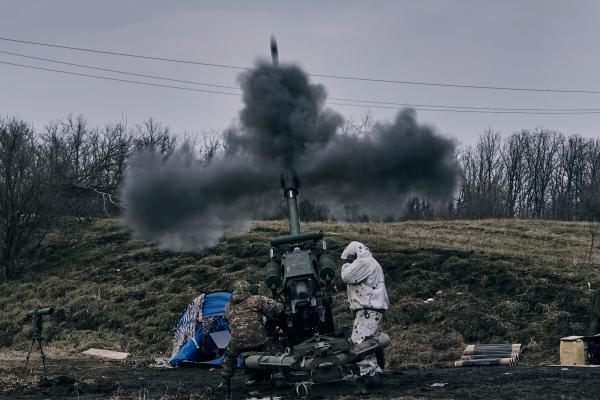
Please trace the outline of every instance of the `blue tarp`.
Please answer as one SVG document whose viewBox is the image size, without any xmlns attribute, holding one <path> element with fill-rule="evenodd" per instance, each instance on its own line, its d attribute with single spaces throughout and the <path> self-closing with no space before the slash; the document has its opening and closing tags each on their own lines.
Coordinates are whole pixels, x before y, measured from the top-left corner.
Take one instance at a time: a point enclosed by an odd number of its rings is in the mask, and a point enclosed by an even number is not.
<svg viewBox="0 0 600 400">
<path fill-rule="evenodd" d="M 229 301 L 231 294 L 225 291 L 218 291 L 205 294 L 202 306 L 202 320 L 197 323 L 195 327 L 195 340 L 188 339 L 173 356 L 170 361 L 171 366 L 189 364 L 212 365 L 219 365 L 223 357 L 224 349 L 217 346 L 210 336 L 211 333 L 220 332 L 229 332 L 229 324 L 223 317 L 224 308 Z M 182 314 L 176 326 L 176 332 L 183 329 L 190 324 L 189 306 Z M 210 330 L 204 333 L 204 327 Z"/>
<path fill-rule="evenodd" d="M 203 316 L 205 317 L 217 315 L 223 315 L 224 309 L 229 302 L 232 293 L 225 291 L 214 291 L 216 292 L 206 293 L 202 309 Z"/>
</svg>

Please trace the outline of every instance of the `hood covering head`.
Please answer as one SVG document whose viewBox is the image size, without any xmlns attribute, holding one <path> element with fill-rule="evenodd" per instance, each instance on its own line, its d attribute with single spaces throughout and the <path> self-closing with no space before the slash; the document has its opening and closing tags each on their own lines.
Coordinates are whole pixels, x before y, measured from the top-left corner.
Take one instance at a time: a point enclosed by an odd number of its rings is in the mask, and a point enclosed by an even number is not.
<svg viewBox="0 0 600 400">
<path fill-rule="evenodd" d="M 352 241 L 344 250 L 342 253 L 341 258 L 345 260 L 356 257 L 357 258 L 372 257 L 372 254 L 367 246 L 360 242 L 356 241 Z"/>
</svg>

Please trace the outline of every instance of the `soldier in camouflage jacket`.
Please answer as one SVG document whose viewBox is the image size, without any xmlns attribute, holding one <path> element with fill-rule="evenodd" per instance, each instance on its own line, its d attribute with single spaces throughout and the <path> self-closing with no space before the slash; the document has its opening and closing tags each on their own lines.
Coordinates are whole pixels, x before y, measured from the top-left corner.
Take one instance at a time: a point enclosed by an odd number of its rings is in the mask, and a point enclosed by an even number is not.
<svg viewBox="0 0 600 400">
<path fill-rule="evenodd" d="M 231 339 L 224 358 L 222 362 L 222 375 L 224 379 L 224 383 L 228 386 L 231 379 L 235 372 L 236 363 L 236 359 L 241 353 L 249 351 L 259 351 L 263 350 L 268 340 L 268 336 L 263 324 L 263 317 L 275 317 L 282 313 L 283 309 L 283 305 L 272 300 L 264 296 L 251 294 L 249 282 L 244 281 L 238 281 L 234 283 L 233 292 L 229 304 L 225 307 L 224 316 L 230 324 Z"/>
</svg>

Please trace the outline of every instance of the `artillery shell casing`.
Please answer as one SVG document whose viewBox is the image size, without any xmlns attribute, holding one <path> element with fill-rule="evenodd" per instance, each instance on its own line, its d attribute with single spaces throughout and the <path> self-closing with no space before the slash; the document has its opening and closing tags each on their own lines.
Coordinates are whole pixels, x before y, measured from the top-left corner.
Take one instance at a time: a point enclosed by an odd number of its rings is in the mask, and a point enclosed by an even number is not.
<svg viewBox="0 0 600 400">
<path fill-rule="evenodd" d="M 493 359 L 486 359 L 470 360 L 466 360 L 456 361 L 455 364 L 456 367 L 481 366 L 513 366 L 517 363 L 514 359 L 510 358 L 497 358 Z"/>
<path fill-rule="evenodd" d="M 508 356 L 521 354 L 520 353 L 519 351 L 503 350 L 489 350 L 487 351 L 482 351 L 466 352 L 462 354 L 465 355 L 508 355 Z"/>
<path fill-rule="evenodd" d="M 520 352 L 518 351 L 504 350 L 491 350 L 487 351 L 474 351 L 470 352 L 468 351 L 464 351 L 462 355 L 466 356 L 473 355 L 477 355 L 504 354 L 520 354 Z"/>
<path fill-rule="evenodd" d="M 495 349 L 502 348 L 519 349 L 521 348 L 521 344 L 478 344 L 474 345 L 467 345 L 466 349 L 464 350 L 468 350 L 471 351 L 477 349 Z"/>
<path fill-rule="evenodd" d="M 480 359 L 511 358 L 517 360 L 519 359 L 519 355 L 515 353 L 513 354 L 489 354 L 469 355 L 465 355 L 461 356 L 461 360 L 476 360 Z"/>
<path fill-rule="evenodd" d="M 476 344 L 468 345 L 468 347 L 491 348 L 494 347 L 519 347 L 522 345 L 519 343 L 502 343 L 500 344 Z"/>
<path fill-rule="evenodd" d="M 464 351 L 462 355 L 481 354 L 496 352 L 520 352 L 521 347 L 520 343 L 519 345 L 495 346 L 468 345 Z"/>
</svg>

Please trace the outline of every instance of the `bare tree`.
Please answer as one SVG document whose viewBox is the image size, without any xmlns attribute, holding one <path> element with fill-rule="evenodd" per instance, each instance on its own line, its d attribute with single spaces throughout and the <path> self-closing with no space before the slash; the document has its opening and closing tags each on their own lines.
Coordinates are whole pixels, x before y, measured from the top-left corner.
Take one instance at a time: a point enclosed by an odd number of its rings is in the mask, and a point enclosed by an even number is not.
<svg viewBox="0 0 600 400">
<path fill-rule="evenodd" d="M 552 218 L 563 219 L 573 219 L 581 216 L 581 200 L 585 184 L 587 161 L 587 154 L 588 142 L 581 137 L 576 135 L 566 138 L 561 135 L 557 137 L 558 143 L 558 151 L 556 157 L 556 163 L 550 187 L 550 210 Z"/>
<path fill-rule="evenodd" d="M 502 208 L 501 199 L 503 172 L 504 172 L 503 165 L 501 161 L 501 142 L 500 133 L 494 132 L 491 128 L 486 130 L 481 137 L 477 147 L 477 160 L 478 164 L 477 189 L 481 204 L 481 216 L 486 217 L 500 217 Z"/>
<path fill-rule="evenodd" d="M 14 119 L 0 121 L 0 211 L 0 269 L 0 279 L 5 280 L 14 276 L 18 271 L 17 262 L 23 251 L 43 237 L 57 216 L 55 209 L 56 203 L 54 179 L 48 172 L 48 166 L 46 160 L 40 154 L 32 128 L 24 122 Z"/>
<path fill-rule="evenodd" d="M 358 122 L 354 124 L 354 130 L 356 134 L 367 135 L 371 133 L 374 123 L 374 119 L 370 111 L 366 111 L 362 118 Z"/>
<path fill-rule="evenodd" d="M 80 116 L 76 118 L 70 116 L 65 120 L 49 124 L 41 136 L 41 144 L 40 149 L 48 163 L 52 175 L 58 178 L 62 205 L 64 215 L 76 216 L 81 219 L 102 214 L 110 215 L 109 209 L 119 207 L 114 198 L 118 187 L 122 181 L 127 159 L 132 149 L 132 137 L 122 123 L 105 125 L 104 129 L 96 128 L 89 128 L 85 119 Z"/>
<path fill-rule="evenodd" d="M 502 201 L 504 165 L 501 158 L 501 139 L 499 133 L 488 129 L 481 135 L 480 140 L 475 148 L 468 147 L 458 155 L 463 167 L 463 172 L 458 204 L 459 211 L 467 218 L 486 218 L 502 216 L 503 210 Z"/>
<path fill-rule="evenodd" d="M 543 218 L 547 216 L 548 195 L 554 169 L 557 161 L 556 156 L 560 143 L 560 135 L 556 132 L 544 130 L 540 130 L 528 136 L 525 148 L 525 156 L 528 173 L 528 179 L 526 189 L 526 211 L 528 217 L 539 218 Z"/>
<path fill-rule="evenodd" d="M 600 180 L 595 182 L 591 182 L 591 185 L 586 192 L 584 203 L 586 212 L 590 237 L 590 247 L 588 257 L 588 262 L 591 263 L 593 254 L 594 247 L 596 243 L 596 239 L 600 230 Z"/>
<path fill-rule="evenodd" d="M 203 137 L 203 141 L 200 150 L 200 157 L 203 162 L 209 162 L 215 158 L 215 157 L 223 147 L 222 142 L 218 135 L 214 132 L 211 134 L 205 134 Z"/>
<path fill-rule="evenodd" d="M 367 110 L 362 117 L 357 120 L 352 116 L 344 120 L 344 122 L 341 126 L 339 130 L 340 134 L 348 136 L 361 135 L 370 135 L 372 131 L 375 122 L 371 112 Z"/>
<path fill-rule="evenodd" d="M 354 129 L 355 123 L 353 117 L 348 117 L 350 118 L 346 118 L 340 128 L 340 134 L 346 136 L 351 135 L 354 133 Z"/>
<path fill-rule="evenodd" d="M 133 134 L 134 137 L 133 142 L 134 150 L 138 151 L 150 148 L 154 149 L 154 150 L 166 155 L 175 149 L 176 141 L 176 137 L 170 133 L 170 129 L 167 127 L 163 127 L 161 123 L 150 118 L 141 124 L 136 125 Z"/>
</svg>

